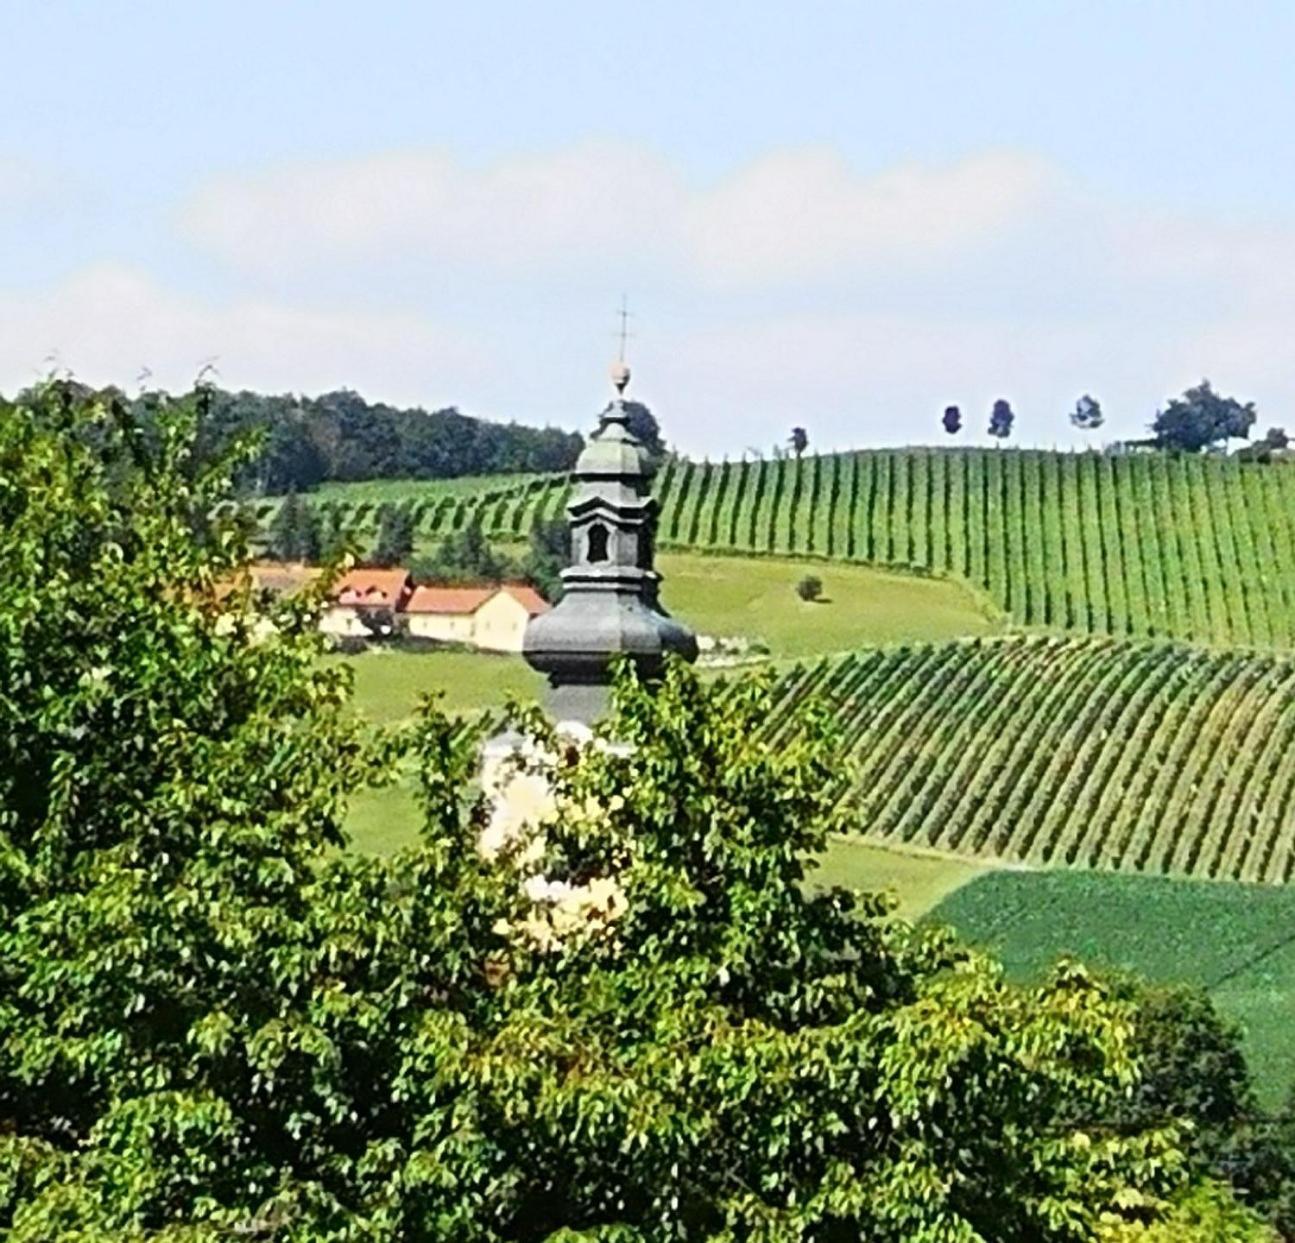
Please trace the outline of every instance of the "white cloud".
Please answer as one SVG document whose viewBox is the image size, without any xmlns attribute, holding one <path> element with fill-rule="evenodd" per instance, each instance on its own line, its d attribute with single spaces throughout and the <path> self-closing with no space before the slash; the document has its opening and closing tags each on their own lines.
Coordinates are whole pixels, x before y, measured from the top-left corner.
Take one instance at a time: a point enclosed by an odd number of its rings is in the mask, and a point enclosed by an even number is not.
<svg viewBox="0 0 1295 1243">
<path fill-rule="evenodd" d="M 215 305 L 171 293 L 142 272 L 120 267 L 101 267 L 84 272 L 38 296 L 0 296 L 0 388 L 10 393 L 53 369 L 67 369 L 87 382 L 129 385 L 147 369 L 151 383 L 179 391 L 191 385 L 205 364 L 212 363 L 224 385 L 274 391 L 313 391 L 345 386 L 412 402 L 435 403 L 478 386 L 488 361 L 479 345 L 459 331 L 409 315 L 304 309 L 254 301 Z"/>
<path fill-rule="evenodd" d="M 870 175 L 859 174 L 831 149 L 797 149 L 768 154 L 713 185 L 692 186 L 678 169 L 642 150 L 625 145 L 590 145 L 542 156 L 519 156 L 477 169 L 436 153 L 409 153 L 280 169 L 260 176 L 220 179 L 203 189 L 181 212 L 187 235 L 245 271 L 278 274 L 307 271 L 316 264 L 404 262 L 518 274 L 668 268 L 687 281 L 748 287 L 836 278 L 873 267 L 931 266 L 1002 235 L 1039 208 L 1058 180 L 1038 159 L 1011 152 L 990 152 L 944 167 L 909 165 Z"/>
</svg>

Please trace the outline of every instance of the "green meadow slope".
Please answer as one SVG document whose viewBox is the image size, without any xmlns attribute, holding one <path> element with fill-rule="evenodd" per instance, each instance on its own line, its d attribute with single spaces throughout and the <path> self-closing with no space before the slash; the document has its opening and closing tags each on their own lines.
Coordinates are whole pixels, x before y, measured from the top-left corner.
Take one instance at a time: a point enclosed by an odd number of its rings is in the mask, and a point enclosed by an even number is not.
<svg viewBox="0 0 1295 1243">
<path fill-rule="evenodd" d="M 1241 1024 L 1247 1056 L 1266 1108 L 1277 1107 L 1295 1082 L 1295 1039 L 1291 1019 L 1295 998 L 1295 887 L 1191 881 L 1086 872 L 1000 872 L 982 874 L 941 894 L 946 875 L 934 862 L 922 879 L 936 900 L 925 919 L 951 925 L 1001 958 L 1010 976 L 1027 979 L 1038 975 L 1061 955 L 1075 956 L 1092 965 L 1136 972 L 1152 980 L 1195 985 L 1208 991 L 1222 1012 Z"/>
</svg>

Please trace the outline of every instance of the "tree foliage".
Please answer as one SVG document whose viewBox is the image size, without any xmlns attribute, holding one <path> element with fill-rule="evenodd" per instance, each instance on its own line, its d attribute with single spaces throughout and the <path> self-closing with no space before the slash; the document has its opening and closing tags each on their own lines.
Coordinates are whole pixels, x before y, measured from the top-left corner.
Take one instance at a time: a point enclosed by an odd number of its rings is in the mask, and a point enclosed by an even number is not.
<svg viewBox="0 0 1295 1243">
<path fill-rule="evenodd" d="M 1177 1118 L 1111 1126 L 1137 1079 L 1137 1008 L 1118 990 L 1065 963 L 1036 988 L 1013 987 L 985 956 L 887 918 L 883 899 L 815 887 L 809 862 L 838 827 L 841 774 L 831 718 L 810 704 L 776 745 L 762 739 L 777 696 L 771 674 L 711 688 L 678 664 L 654 692 L 624 671 L 607 735 L 590 746 L 556 734 L 534 711 L 513 713 L 535 799 L 489 808 L 473 786 L 476 738 L 429 707 L 408 736 L 365 734 L 346 707 L 346 675 L 320 657 L 314 619 L 327 584 L 286 601 L 263 601 L 240 577 L 241 535 L 208 516 L 224 482 L 216 470 L 192 471 L 195 408 L 165 402 L 150 441 L 120 405 L 49 390 L 30 408 L 0 410 L 0 784 L 0 1230 L 16 1243 L 56 1240 L 436 1240 L 451 1243 L 665 1240 L 1075 1241 L 1176 1224 L 1176 1239 L 1236 1237 L 1253 1223 L 1219 1190 L 1194 1181 Z M 425 821 L 419 845 L 386 859 L 341 852 L 344 801 L 404 755 L 416 766 Z"/>
<path fill-rule="evenodd" d="M 1090 395 L 1086 394 L 1079 398 L 1070 416 L 1071 424 L 1081 430 L 1096 430 L 1104 424 L 1104 415 L 1099 401 Z"/>
<path fill-rule="evenodd" d="M 962 418 L 960 408 L 954 404 L 945 408 L 942 417 L 942 426 L 947 434 L 954 435 L 960 431 L 962 426 Z"/>
<path fill-rule="evenodd" d="M 822 595 L 823 585 L 821 578 L 815 575 L 805 575 L 796 583 L 796 592 L 801 601 L 812 602 L 819 600 Z"/>
<path fill-rule="evenodd" d="M 524 577 L 547 601 L 554 602 L 560 600 L 564 591 L 560 571 L 569 564 L 571 556 L 571 538 L 569 524 L 564 517 L 548 518 L 536 518 L 532 523 L 528 537 L 528 548 L 522 567 Z"/>
<path fill-rule="evenodd" d="M 655 470 L 665 456 L 668 449 L 662 437 L 658 421 L 648 406 L 638 401 L 626 399 L 623 403 L 627 419 L 628 430 L 639 441 L 647 456 L 649 469 Z M 566 469 L 565 466 L 556 469 Z"/>
<path fill-rule="evenodd" d="M 323 546 L 323 535 L 318 517 L 310 503 L 299 497 L 294 491 L 288 494 L 278 508 L 269 529 L 266 553 L 274 560 L 289 562 L 317 562 L 320 558 Z"/>
<path fill-rule="evenodd" d="M 1247 439 L 1256 417 L 1254 402 L 1243 403 L 1215 392 L 1206 378 L 1197 386 L 1187 389 L 1181 397 L 1172 399 L 1157 414 L 1150 427 L 1160 447 L 1193 453 L 1228 439 Z"/>
<path fill-rule="evenodd" d="M 990 435 L 1002 440 L 1008 438 L 1011 434 L 1015 416 L 1008 401 L 1001 398 L 994 401 L 991 411 L 987 430 Z"/>
<path fill-rule="evenodd" d="M 410 569 L 415 582 L 442 585 L 467 585 L 497 582 L 520 576 L 520 568 L 514 560 L 493 547 L 485 535 L 478 519 L 474 516 L 464 527 L 446 536 L 431 554 L 416 558 Z"/>
<path fill-rule="evenodd" d="M 411 555 L 414 545 L 414 525 L 409 506 L 388 503 L 383 505 L 379 515 L 378 535 L 370 563 L 377 566 L 396 566 L 404 564 Z"/>
<path fill-rule="evenodd" d="M 798 459 L 804 454 L 809 444 L 808 434 L 805 428 L 797 426 L 792 428 L 789 440 L 789 445 L 794 455 Z"/>
<path fill-rule="evenodd" d="M 353 391 L 340 390 L 313 397 L 212 390 L 201 420 L 200 443 L 213 455 L 234 437 L 252 430 L 262 432 L 261 448 L 240 467 L 237 478 L 245 488 L 268 494 L 311 490 L 322 482 L 393 478 L 434 479 L 476 474 L 564 471 L 570 469 L 583 444 L 581 435 L 549 427 L 538 429 L 514 423 L 497 423 L 466 416 L 453 407 L 430 411 L 418 407 L 401 409 L 379 402 L 369 402 Z"/>
</svg>

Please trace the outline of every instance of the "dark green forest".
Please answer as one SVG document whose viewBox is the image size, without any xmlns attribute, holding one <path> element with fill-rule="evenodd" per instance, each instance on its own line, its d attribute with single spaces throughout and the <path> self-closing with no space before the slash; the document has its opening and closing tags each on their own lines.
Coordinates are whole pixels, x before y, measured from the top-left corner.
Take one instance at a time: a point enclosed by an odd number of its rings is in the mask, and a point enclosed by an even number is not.
<svg viewBox="0 0 1295 1243">
<path fill-rule="evenodd" d="M 440 479 L 466 475 L 563 471 L 570 468 L 584 443 L 581 435 L 552 427 L 534 428 L 513 422 L 499 423 L 465 415 L 452 406 L 431 411 L 416 407 L 402 409 L 366 399 L 354 391 L 340 390 L 313 397 L 213 390 L 203 433 L 212 443 L 224 443 L 241 432 L 260 429 L 264 438 L 262 451 L 242 471 L 239 482 L 244 490 L 265 494 L 309 490 L 326 481 L 356 481 L 385 478 Z"/>
</svg>

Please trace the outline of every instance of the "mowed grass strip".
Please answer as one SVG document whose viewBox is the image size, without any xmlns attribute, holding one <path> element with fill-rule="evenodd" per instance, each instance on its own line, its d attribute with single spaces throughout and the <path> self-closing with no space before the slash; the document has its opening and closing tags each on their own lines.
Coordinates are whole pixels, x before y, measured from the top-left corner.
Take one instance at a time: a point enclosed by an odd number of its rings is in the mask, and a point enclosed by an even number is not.
<svg viewBox="0 0 1295 1243">
<path fill-rule="evenodd" d="M 925 919 L 949 925 L 1002 960 L 1010 978 L 1035 979 L 1061 956 L 1074 956 L 1091 965 L 1134 972 L 1156 982 L 1192 984 L 1210 991 L 1221 1011 L 1240 1024 L 1247 1054 L 1266 1107 L 1276 1107 L 1295 1080 L 1295 888 L 1066 871 L 998 871 L 977 876 L 937 901 Z"/>
</svg>

